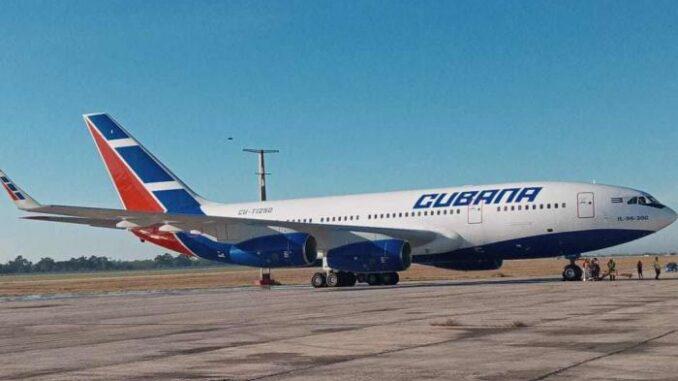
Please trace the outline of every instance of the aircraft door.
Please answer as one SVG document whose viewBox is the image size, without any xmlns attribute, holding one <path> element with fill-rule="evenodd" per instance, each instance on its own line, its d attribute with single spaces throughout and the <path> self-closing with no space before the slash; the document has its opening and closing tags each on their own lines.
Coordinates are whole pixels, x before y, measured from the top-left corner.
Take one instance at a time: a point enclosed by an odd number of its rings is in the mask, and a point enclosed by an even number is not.
<svg viewBox="0 0 678 381">
<path fill-rule="evenodd" d="M 482 223 L 482 215 L 483 203 L 481 203 L 477 205 L 469 205 L 468 208 L 468 223 L 471 224 L 478 224 Z"/>
<path fill-rule="evenodd" d="M 594 193 L 590 192 L 584 192 L 582 193 L 578 193 L 577 206 L 577 212 L 579 218 L 594 218 L 595 214 Z"/>
</svg>

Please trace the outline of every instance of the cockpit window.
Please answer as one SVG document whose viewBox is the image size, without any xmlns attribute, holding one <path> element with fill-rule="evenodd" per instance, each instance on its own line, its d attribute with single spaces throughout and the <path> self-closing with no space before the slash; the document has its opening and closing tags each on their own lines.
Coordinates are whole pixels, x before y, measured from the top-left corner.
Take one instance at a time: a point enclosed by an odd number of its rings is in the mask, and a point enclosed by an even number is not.
<svg viewBox="0 0 678 381">
<path fill-rule="evenodd" d="M 641 196 L 631 197 L 627 202 L 627 204 L 632 205 L 640 205 L 653 207 L 658 208 L 660 209 L 665 207 L 664 205 L 657 201 L 654 197 L 647 195 L 643 196 Z"/>
<path fill-rule="evenodd" d="M 648 203 L 647 205 L 653 207 L 661 209 L 666 207 L 653 197 L 648 195 L 647 197 Z"/>
</svg>

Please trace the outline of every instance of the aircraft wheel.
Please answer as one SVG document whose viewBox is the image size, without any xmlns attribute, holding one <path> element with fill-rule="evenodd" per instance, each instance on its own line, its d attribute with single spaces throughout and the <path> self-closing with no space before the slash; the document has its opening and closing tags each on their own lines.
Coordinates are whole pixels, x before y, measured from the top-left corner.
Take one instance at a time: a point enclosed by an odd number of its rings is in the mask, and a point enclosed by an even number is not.
<svg viewBox="0 0 678 381">
<path fill-rule="evenodd" d="M 343 278 L 344 276 L 343 282 L 343 286 L 346 287 L 352 287 L 356 285 L 357 279 L 356 275 L 354 273 L 346 272 L 348 273 L 343 273 Z"/>
<path fill-rule="evenodd" d="M 572 264 L 566 266 L 565 267 L 562 274 L 564 282 L 565 281 L 580 281 L 582 278 L 582 274 L 583 274 L 582 270 L 579 266 Z"/>
<path fill-rule="evenodd" d="M 327 274 L 326 281 L 328 287 L 337 287 L 341 285 L 340 279 L 338 274 L 334 272 L 331 272 Z"/>
<path fill-rule="evenodd" d="M 393 277 L 393 280 L 392 285 L 397 285 L 399 282 L 400 278 L 398 273 L 397 272 L 393 272 L 395 273 L 392 273 Z"/>
<path fill-rule="evenodd" d="M 321 273 L 316 273 L 312 276 L 311 283 L 314 288 L 320 288 L 325 287 L 327 286 L 325 274 Z"/>
<path fill-rule="evenodd" d="M 382 279 L 382 283 L 385 285 L 393 285 L 397 284 L 399 280 L 399 276 L 397 272 L 394 272 L 390 273 L 386 273 L 380 274 L 380 275 Z"/>
<path fill-rule="evenodd" d="M 375 273 L 371 273 L 366 275 L 366 281 L 370 286 L 381 285 L 382 283 L 382 278 L 379 274 Z"/>
</svg>

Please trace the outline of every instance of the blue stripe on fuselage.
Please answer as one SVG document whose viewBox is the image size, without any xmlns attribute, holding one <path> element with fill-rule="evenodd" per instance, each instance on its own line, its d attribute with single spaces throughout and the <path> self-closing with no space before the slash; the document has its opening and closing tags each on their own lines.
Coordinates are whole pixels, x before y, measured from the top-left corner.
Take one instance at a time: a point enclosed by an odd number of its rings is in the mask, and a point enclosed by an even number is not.
<svg viewBox="0 0 678 381">
<path fill-rule="evenodd" d="M 519 259 L 542 258 L 575 255 L 621 244 L 652 234 L 654 231 L 619 229 L 596 229 L 591 230 L 557 233 L 539 235 L 492 243 L 480 246 L 466 248 L 446 253 L 422 255 L 413 256 L 413 263 L 429 264 L 442 263 L 481 254 L 487 256 L 492 256 L 503 259 Z"/>
</svg>

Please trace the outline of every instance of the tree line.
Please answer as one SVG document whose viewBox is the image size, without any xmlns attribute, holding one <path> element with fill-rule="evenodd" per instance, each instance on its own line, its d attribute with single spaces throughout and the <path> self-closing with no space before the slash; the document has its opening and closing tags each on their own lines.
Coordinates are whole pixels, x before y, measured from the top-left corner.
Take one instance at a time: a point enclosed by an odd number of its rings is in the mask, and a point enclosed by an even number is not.
<svg viewBox="0 0 678 381">
<path fill-rule="evenodd" d="M 0 265 L 0 274 L 54 273 L 81 272 L 114 271 L 148 270 L 157 269 L 185 268 L 190 267 L 203 267 L 224 266 L 217 262 L 180 255 L 175 256 L 171 254 L 168 253 L 156 256 L 154 259 L 140 260 L 115 260 L 105 257 L 91 256 L 87 257 L 83 256 L 62 261 L 58 261 L 48 257 L 43 258 L 34 263 L 20 255 L 14 259 Z"/>
</svg>

